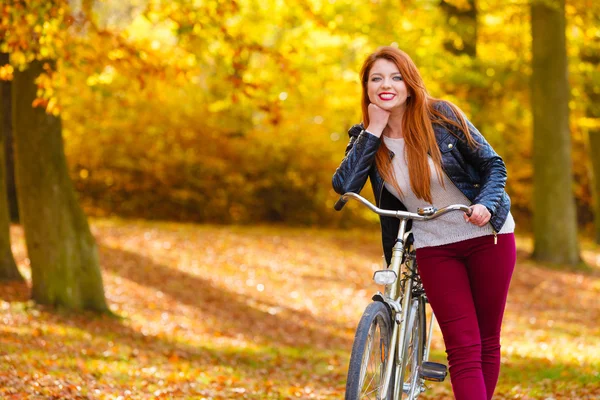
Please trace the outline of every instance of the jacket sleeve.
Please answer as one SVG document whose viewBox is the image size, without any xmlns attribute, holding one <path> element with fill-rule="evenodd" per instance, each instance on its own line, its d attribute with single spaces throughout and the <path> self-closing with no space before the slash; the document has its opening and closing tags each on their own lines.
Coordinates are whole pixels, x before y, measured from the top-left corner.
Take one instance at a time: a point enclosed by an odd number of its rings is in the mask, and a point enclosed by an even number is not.
<svg viewBox="0 0 600 400">
<path fill-rule="evenodd" d="M 469 145 L 462 130 L 453 126 L 451 128 L 454 135 L 458 138 L 457 145 L 458 150 L 467 162 L 478 171 L 480 178 L 480 190 L 477 196 L 472 201 L 473 204 L 482 204 L 494 215 L 501 201 L 505 188 L 507 177 L 507 170 L 504 161 L 494 150 L 484 137 L 470 121 L 465 117 L 468 127 L 470 133 L 477 145 L 473 147 Z M 453 120 L 458 122 L 458 118 L 447 105 L 443 105 L 443 112 Z"/>
<path fill-rule="evenodd" d="M 360 193 L 366 182 L 371 167 L 380 144 L 381 139 L 364 130 L 362 124 L 356 124 L 348 132 L 350 138 L 345 152 L 345 156 L 341 163 L 334 173 L 332 180 L 332 184 L 335 191 L 341 195 L 347 192 Z"/>
</svg>

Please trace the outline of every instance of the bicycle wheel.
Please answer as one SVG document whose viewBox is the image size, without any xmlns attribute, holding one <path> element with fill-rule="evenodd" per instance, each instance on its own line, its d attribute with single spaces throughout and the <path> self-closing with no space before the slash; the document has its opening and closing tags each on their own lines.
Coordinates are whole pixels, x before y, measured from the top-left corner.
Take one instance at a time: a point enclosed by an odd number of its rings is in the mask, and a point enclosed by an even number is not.
<svg viewBox="0 0 600 400">
<path fill-rule="evenodd" d="M 426 342 L 426 330 L 425 300 L 421 297 L 413 300 L 413 305 L 407 327 L 403 348 L 403 358 L 399 382 L 401 382 L 402 393 L 399 398 L 404 399 L 414 400 L 420 395 L 423 381 L 419 376 L 419 369 L 422 364 Z"/>
<path fill-rule="evenodd" d="M 345 400 L 374 399 L 391 399 L 393 384 L 389 385 L 387 394 L 382 394 L 383 378 L 389 350 L 391 331 L 391 321 L 389 311 L 382 302 L 372 302 L 366 309 L 358 325 L 354 340 L 349 366 Z"/>
</svg>

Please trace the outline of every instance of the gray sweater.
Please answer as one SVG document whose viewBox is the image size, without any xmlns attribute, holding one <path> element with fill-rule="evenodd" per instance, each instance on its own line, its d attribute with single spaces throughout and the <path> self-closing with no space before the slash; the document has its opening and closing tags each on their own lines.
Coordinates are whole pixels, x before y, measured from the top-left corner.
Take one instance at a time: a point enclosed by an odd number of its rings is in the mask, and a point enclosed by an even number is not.
<svg viewBox="0 0 600 400">
<path fill-rule="evenodd" d="M 444 187 L 440 183 L 432 158 L 428 158 L 431 174 L 431 186 L 432 204 L 417 198 L 410 186 L 410 180 L 406 160 L 404 139 L 394 139 L 382 136 L 384 143 L 395 155 L 392 160 L 393 171 L 397 182 L 403 193 L 401 197 L 391 184 L 385 182 L 385 188 L 402 202 L 410 212 L 416 212 L 417 208 L 432 207 L 441 208 L 453 204 L 460 204 L 471 205 L 471 203 L 444 173 L 442 176 Z M 442 245 L 493 234 L 492 224 L 486 224 L 483 228 L 464 221 L 463 212 L 452 212 L 431 221 L 413 221 L 412 230 L 415 241 L 415 248 L 419 248 Z M 507 220 L 498 234 L 514 233 L 515 223 L 512 214 L 509 213 Z"/>
</svg>

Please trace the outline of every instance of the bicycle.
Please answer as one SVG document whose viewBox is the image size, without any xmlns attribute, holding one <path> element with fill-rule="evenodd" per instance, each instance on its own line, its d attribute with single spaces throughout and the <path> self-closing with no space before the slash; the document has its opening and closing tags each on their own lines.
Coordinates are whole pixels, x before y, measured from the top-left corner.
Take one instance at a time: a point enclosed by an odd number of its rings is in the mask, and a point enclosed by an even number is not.
<svg viewBox="0 0 600 400">
<path fill-rule="evenodd" d="M 336 203 L 334 207 L 339 212 L 350 198 L 357 200 L 380 216 L 394 217 L 400 219 L 398 235 L 392 251 L 391 263 L 387 268 L 375 272 L 373 278 L 376 283 L 385 286 L 385 293 L 377 292 L 372 298 L 373 302 L 367 306 L 361 318 L 356 331 L 349 366 L 345 400 L 371 399 L 373 393 L 378 400 L 390 400 L 415 399 L 426 390 L 425 381 L 442 382 L 447 375 L 447 367 L 442 364 L 428 361 L 433 327 L 435 317 L 432 310 L 428 329 L 426 333 L 426 308 L 427 298 L 418 274 L 412 232 L 406 231 L 408 220 L 428 221 L 452 211 L 461 211 L 470 216 L 471 210 L 467 205 L 452 205 L 438 210 L 432 207 L 421 209 L 416 213 L 380 209 L 356 193 L 345 193 Z"/>
</svg>

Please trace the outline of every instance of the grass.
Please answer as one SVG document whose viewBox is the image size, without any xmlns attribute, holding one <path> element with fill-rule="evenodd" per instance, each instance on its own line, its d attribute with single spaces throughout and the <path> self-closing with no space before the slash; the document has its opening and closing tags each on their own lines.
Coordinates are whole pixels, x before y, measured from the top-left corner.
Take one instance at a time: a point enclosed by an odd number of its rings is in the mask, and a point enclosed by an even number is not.
<svg viewBox="0 0 600 400">
<path fill-rule="evenodd" d="M 38 306 L 29 301 L 28 284 L 0 284 L 0 399 L 48 398 L 133 399 L 165 398 L 208 399 L 343 399 L 346 371 L 354 330 L 363 310 L 378 287 L 371 281 L 372 271 L 380 267 L 380 247 L 378 231 L 305 229 L 268 226 L 239 227 L 165 223 L 100 218 L 91 224 L 99 245 L 107 301 L 118 319 L 86 313 L 78 315 Z M 583 253 L 589 268 L 585 271 L 550 268 L 529 261 L 530 240 L 519 237 L 519 260 L 511 286 L 503 330 L 503 363 L 496 399 L 597 399 L 600 395 L 600 250 L 586 242 Z M 11 232 L 15 257 L 23 275 L 30 276 L 22 230 L 14 226 Z M 449 382 L 431 384 L 426 399 L 452 399 Z M 434 359 L 445 361 L 440 332 L 436 330 L 432 353 Z"/>
</svg>

